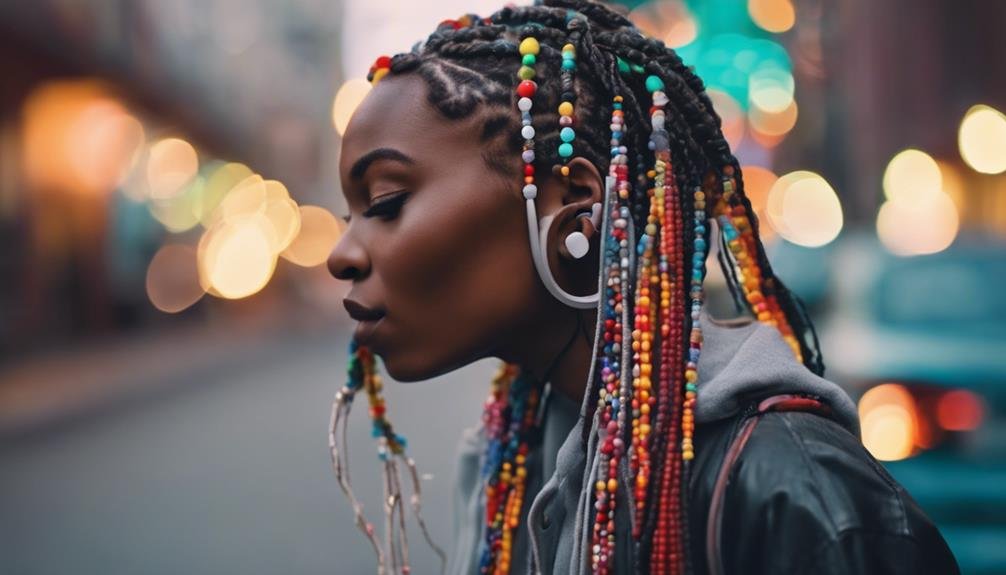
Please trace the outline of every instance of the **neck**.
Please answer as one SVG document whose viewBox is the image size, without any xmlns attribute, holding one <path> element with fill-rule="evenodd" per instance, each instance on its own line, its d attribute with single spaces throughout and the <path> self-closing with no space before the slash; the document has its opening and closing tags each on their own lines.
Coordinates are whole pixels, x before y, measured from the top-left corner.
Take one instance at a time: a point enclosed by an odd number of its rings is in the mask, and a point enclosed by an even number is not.
<svg viewBox="0 0 1006 575">
<path fill-rule="evenodd" d="M 583 400 L 587 380 L 591 366 L 592 346 L 590 339 L 594 337 L 594 331 L 596 312 L 592 310 L 569 310 L 573 313 L 565 314 L 568 319 L 560 324 L 562 328 L 546 337 L 535 349 L 539 351 L 521 364 L 531 370 L 535 377 L 551 382 L 552 389 L 579 403 Z M 580 314 L 579 323 L 576 314 Z"/>
</svg>

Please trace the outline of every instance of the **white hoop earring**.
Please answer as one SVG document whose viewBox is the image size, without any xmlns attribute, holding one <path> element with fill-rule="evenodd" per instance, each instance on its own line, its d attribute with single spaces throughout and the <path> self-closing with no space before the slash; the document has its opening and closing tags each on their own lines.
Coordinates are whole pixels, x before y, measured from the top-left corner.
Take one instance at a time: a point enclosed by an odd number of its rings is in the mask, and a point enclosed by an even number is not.
<svg viewBox="0 0 1006 575">
<path fill-rule="evenodd" d="M 542 218 L 542 225 L 540 230 L 534 202 L 537 189 L 532 191 L 525 189 L 525 198 L 528 229 L 533 262 L 541 280 L 550 293 L 562 303 L 573 308 L 586 309 L 595 307 L 599 301 L 600 292 L 585 296 L 579 296 L 568 293 L 559 286 L 550 270 L 546 256 L 548 232 L 554 219 L 553 215 Z M 601 208 L 592 210 L 592 216 L 599 211 L 601 226 L 597 226 L 597 232 L 602 234 L 602 247 L 599 251 L 603 252 L 604 228 L 608 218 L 607 205 L 609 192 L 615 184 L 615 178 L 607 175 L 604 204 L 595 204 Z M 576 258 L 583 257 L 589 249 L 589 244 L 582 232 L 575 232 L 566 238 L 567 246 Z M 576 256 L 573 248 L 570 248 L 569 239 L 577 233 L 583 238 L 584 247 L 581 256 Z"/>
</svg>

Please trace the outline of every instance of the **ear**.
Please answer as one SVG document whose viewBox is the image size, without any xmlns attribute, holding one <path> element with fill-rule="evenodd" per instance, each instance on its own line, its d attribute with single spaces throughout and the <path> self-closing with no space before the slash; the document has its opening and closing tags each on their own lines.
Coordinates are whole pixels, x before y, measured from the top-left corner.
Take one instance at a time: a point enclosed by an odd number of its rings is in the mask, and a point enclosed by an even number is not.
<svg viewBox="0 0 1006 575">
<path fill-rule="evenodd" d="M 560 258 L 567 260 L 577 260 L 584 256 L 584 249 L 597 250 L 599 236 L 600 208 L 603 204 L 604 180 L 596 166 L 589 160 L 580 155 L 569 160 L 566 165 L 569 169 L 568 175 L 563 176 L 557 167 L 544 183 L 539 194 L 539 217 L 553 216 L 548 242 L 550 254 L 557 252 Z M 581 237 L 567 245 L 567 239 L 575 232 L 580 232 L 586 239 L 586 245 Z M 571 253 L 571 245 L 575 253 Z"/>
</svg>

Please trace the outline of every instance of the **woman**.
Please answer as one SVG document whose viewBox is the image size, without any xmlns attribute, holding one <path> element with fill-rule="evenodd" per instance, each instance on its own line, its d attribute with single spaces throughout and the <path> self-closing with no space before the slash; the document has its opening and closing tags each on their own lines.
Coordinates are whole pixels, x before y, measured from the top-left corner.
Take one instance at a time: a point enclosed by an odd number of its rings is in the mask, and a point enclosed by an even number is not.
<svg viewBox="0 0 1006 575">
<path fill-rule="evenodd" d="M 386 473 L 385 542 L 380 542 L 353 498 L 358 523 L 376 547 L 381 569 L 408 572 L 397 465 L 404 461 L 404 441 L 387 422 L 372 353 L 379 355 L 391 377 L 403 381 L 427 379 L 489 356 L 504 360 L 478 430 L 465 437 L 457 479 L 456 526 L 450 573 L 956 573 L 954 558 L 929 519 L 861 446 L 854 403 L 826 379 L 811 325 L 799 304 L 769 267 L 736 159 L 732 156 L 702 82 L 663 43 L 644 36 L 624 17 L 599 4 L 575 0 L 553 0 L 531 7 L 507 7 L 487 18 L 448 20 L 411 52 L 378 59 L 369 75 L 374 85 L 344 132 L 340 170 L 350 223 L 328 262 L 333 275 L 354 284 L 344 304 L 357 325 L 349 378 L 333 410 L 333 456 L 342 486 L 352 497 L 337 432 L 356 389 L 367 389 Z M 714 241 L 723 246 L 720 260 L 745 321 L 717 323 L 703 311 L 705 262 Z"/>
</svg>

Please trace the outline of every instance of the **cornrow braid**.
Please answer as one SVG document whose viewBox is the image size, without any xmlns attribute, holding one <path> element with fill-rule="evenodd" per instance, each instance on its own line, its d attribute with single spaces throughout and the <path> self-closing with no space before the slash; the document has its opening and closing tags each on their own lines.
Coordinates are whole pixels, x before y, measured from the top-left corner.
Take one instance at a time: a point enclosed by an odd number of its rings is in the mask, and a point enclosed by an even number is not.
<svg viewBox="0 0 1006 575">
<path fill-rule="evenodd" d="M 805 365 L 817 374 L 824 373 L 816 334 L 800 302 L 773 273 L 758 233 L 759 223 L 745 192 L 740 166 L 722 132 L 722 124 L 702 80 L 662 41 L 644 36 L 625 16 L 591 0 L 546 0 L 533 6 L 505 7 L 485 19 L 472 13 L 443 22 L 411 51 L 378 61 L 368 78 L 377 83 L 385 75 L 417 74 L 428 85 L 428 102 L 448 120 L 476 119 L 485 161 L 490 168 L 513 181 L 518 195 L 521 181 L 560 163 L 561 115 L 568 126 L 570 103 L 575 102 L 575 151 L 617 182 L 605 191 L 607 213 L 602 252 L 598 350 L 586 402 L 595 419 L 596 438 L 587 438 L 592 429 L 584 426 L 584 439 L 596 448 L 592 502 L 599 513 L 588 524 L 590 546 L 573 558 L 596 573 L 612 573 L 615 556 L 631 555 L 635 573 L 676 574 L 691 572 L 687 490 L 694 444 L 697 369 L 703 338 L 699 320 L 705 297 L 703 285 L 711 240 L 721 242 L 720 263 L 736 302 L 759 321 L 776 327 Z M 482 573 L 507 573 L 511 564 L 509 531 L 519 515 L 524 483 L 504 484 L 539 438 L 530 415 L 540 392 L 511 365 L 500 373 L 484 415 L 491 444 L 484 471 L 492 510 L 481 554 Z M 523 138 L 515 78 L 534 77 L 534 115 L 523 114 L 534 138 Z M 629 541 L 617 538 L 627 527 L 616 525 L 616 517 L 630 516 Z M 518 48 L 527 37 L 535 38 L 532 57 Z M 575 62 L 561 72 L 566 50 L 575 50 Z M 536 67 L 524 71 L 522 58 Z M 719 237 L 712 238 L 713 220 Z"/>
</svg>

